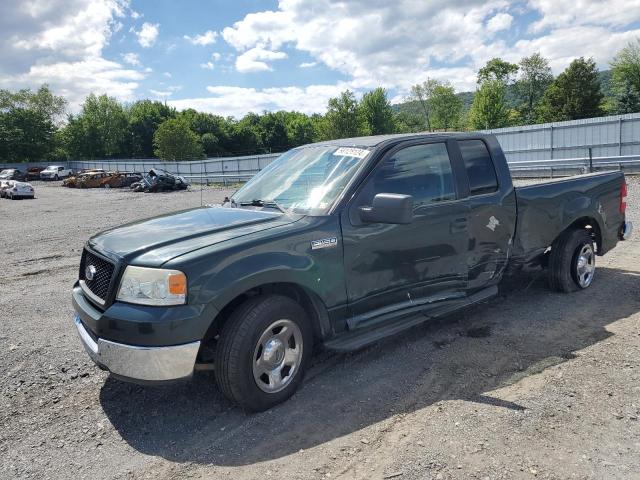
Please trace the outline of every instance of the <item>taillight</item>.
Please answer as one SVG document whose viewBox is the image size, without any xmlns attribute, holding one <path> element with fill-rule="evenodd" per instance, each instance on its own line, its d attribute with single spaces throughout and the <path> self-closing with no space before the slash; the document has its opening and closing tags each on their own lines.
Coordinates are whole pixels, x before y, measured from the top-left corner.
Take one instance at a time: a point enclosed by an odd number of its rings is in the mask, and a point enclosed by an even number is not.
<svg viewBox="0 0 640 480">
<path fill-rule="evenodd" d="M 626 181 L 623 181 L 620 192 L 620 204 L 619 209 L 621 214 L 625 214 L 626 210 L 627 202 L 626 204 L 627 198 L 627 186 Z"/>
</svg>

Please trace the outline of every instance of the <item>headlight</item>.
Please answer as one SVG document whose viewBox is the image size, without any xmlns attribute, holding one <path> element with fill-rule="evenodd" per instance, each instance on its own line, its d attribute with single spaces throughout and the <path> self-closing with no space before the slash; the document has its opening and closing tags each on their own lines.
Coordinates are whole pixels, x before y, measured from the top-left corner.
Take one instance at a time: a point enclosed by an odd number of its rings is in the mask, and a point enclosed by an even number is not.
<svg viewBox="0 0 640 480">
<path fill-rule="evenodd" d="M 132 303 L 148 305 L 180 305 L 186 303 L 187 283 L 185 274 L 176 270 L 171 270 L 131 266 L 127 266 L 121 280 L 116 300 Z"/>
</svg>

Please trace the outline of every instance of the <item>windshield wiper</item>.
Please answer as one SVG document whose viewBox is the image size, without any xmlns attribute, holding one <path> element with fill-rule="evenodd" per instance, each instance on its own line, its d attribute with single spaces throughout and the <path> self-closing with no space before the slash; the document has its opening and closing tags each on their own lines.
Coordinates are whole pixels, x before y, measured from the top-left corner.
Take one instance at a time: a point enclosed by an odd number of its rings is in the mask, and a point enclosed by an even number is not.
<svg viewBox="0 0 640 480">
<path fill-rule="evenodd" d="M 274 200 L 253 199 L 252 201 L 248 202 L 237 202 L 241 206 L 255 206 L 260 207 L 273 208 L 277 209 L 283 213 L 287 213 L 285 208 L 283 207 Z"/>
</svg>

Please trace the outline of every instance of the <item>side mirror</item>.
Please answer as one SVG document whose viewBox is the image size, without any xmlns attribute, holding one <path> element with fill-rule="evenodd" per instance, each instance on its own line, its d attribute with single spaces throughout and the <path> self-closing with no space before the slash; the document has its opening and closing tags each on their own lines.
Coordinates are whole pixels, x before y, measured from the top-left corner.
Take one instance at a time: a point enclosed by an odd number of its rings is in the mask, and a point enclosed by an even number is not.
<svg viewBox="0 0 640 480">
<path fill-rule="evenodd" d="M 361 220 L 366 223 L 406 224 L 413 222 L 413 197 L 409 195 L 405 195 L 390 193 L 380 193 L 375 195 L 371 206 L 365 206 L 359 207 L 359 212 Z"/>
</svg>

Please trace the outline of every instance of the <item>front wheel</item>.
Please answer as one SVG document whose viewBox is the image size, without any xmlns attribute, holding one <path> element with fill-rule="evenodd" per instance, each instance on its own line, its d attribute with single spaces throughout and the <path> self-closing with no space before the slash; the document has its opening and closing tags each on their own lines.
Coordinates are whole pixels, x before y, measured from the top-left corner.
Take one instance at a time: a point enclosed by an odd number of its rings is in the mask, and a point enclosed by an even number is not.
<svg viewBox="0 0 640 480">
<path fill-rule="evenodd" d="M 225 396 L 247 410 L 262 411 L 286 400 L 295 392 L 301 382 L 312 353 L 313 337 L 310 321 L 302 307 L 290 298 L 278 295 L 261 295 L 248 300 L 235 311 L 224 325 L 216 347 L 215 367 L 216 381 Z"/>
<path fill-rule="evenodd" d="M 565 233 L 558 238 L 552 246 L 549 259 L 548 274 L 549 285 L 554 290 L 562 292 L 571 292 L 587 288 L 592 284 L 596 267 L 596 257 L 593 239 L 588 230 L 576 229 Z"/>
</svg>

